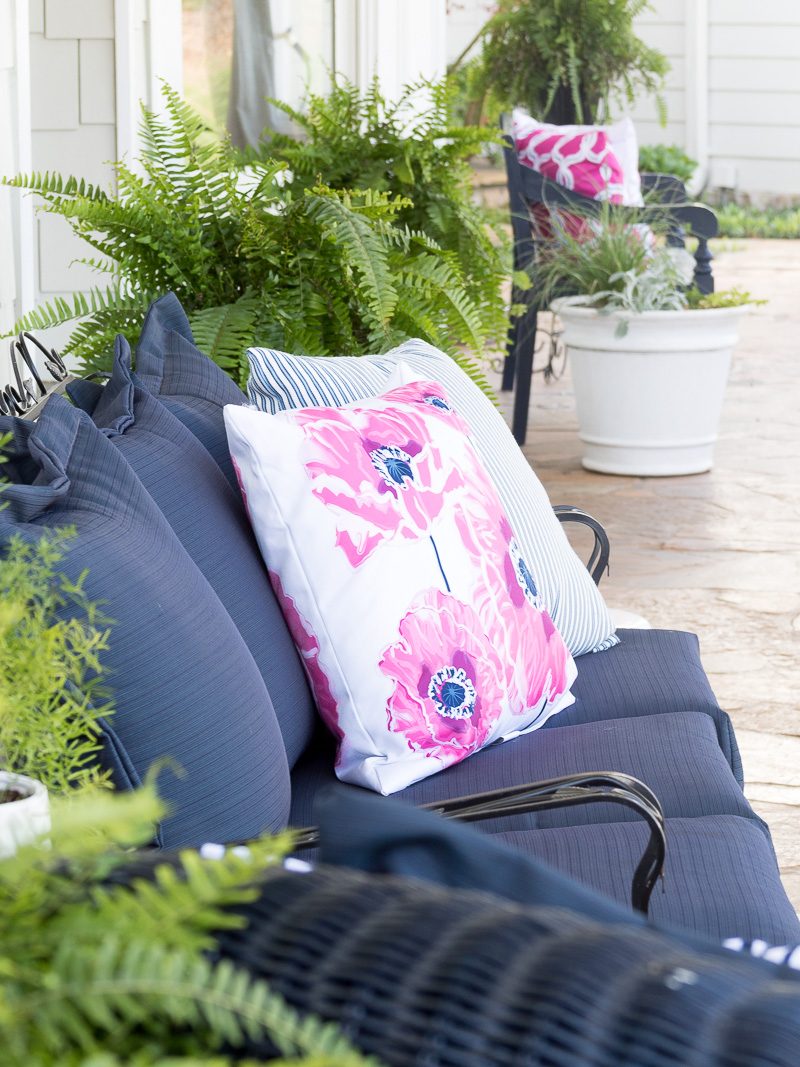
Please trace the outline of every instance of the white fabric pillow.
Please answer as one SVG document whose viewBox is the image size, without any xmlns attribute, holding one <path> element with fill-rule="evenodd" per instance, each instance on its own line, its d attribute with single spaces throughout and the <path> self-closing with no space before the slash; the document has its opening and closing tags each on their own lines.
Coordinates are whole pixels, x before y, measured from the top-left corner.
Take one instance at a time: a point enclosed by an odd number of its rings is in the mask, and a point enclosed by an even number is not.
<svg viewBox="0 0 800 1067">
<path fill-rule="evenodd" d="M 386 388 L 400 361 L 409 366 L 418 377 L 439 382 L 470 427 L 472 442 L 495 488 L 535 579 L 542 600 L 573 656 L 609 648 L 618 643 L 613 623 L 601 594 L 573 549 L 553 512 L 545 490 L 519 448 L 497 408 L 451 358 L 422 340 L 410 340 L 386 355 L 327 358 L 298 356 L 257 347 L 248 351 L 251 370 L 248 386 L 249 397 L 262 411 L 273 412 L 308 406 L 339 406 L 377 395 Z"/>
<path fill-rule="evenodd" d="M 437 383 L 417 382 L 342 408 L 305 408 L 273 415 L 233 405 L 224 408 L 228 439 L 248 511 L 277 594 L 308 671 L 321 714 L 339 741 L 336 771 L 342 779 L 388 795 L 491 744 L 534 729 L 574 700 L 568 690 L 576 674 L 575 664 L 546 610 L 496 493 L 470 441 L 468 428 Z"/>
</svg>

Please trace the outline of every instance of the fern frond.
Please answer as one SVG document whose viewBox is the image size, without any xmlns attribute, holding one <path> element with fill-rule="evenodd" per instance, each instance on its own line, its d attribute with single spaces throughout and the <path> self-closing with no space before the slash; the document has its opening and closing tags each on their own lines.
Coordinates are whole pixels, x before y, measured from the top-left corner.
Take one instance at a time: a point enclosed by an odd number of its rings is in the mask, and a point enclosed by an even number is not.
<svg viewBox="0 0 800 1067">
<path fill-rule="evenodd" d="M 224 961 L 214 965 L 194 953 L 138 941 L 125 943 L 108 933 L 95 945 L 86 945 L 69 938 L 62 942 L 52 962 L 52 968 L 35 989 L 9 992 L 0 1021 L 0 1034 L 15 1063 L 27 1063 L 24 1057 L 44 1052 L 59 1053 L 67 1042 L 89 1052 L 102 1049 L 106 1038 L 134 1026 L 155 1033 L 163 1022 L 197 1031 L 206 1030 L 214 1043 L 228 1042 L 238 1047 L 247 1039 L 257 1040 L 268 1037 L 284 1055 L 313 1054 L 338 1057 L 342 1064 L 376 1064 L 373 1059 L 360 1055 L 334 1024 L 325 1023 L 313 1016 L 302 1016 L 264 983 Z"/>
</svg>

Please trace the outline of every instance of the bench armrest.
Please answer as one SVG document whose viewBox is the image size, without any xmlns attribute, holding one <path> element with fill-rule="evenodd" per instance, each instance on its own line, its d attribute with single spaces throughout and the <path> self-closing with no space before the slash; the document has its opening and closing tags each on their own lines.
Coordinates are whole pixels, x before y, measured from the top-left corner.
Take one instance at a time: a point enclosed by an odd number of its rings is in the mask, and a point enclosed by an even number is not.
<svg viewBox="0 0 800 1067">
<path fill-rule="evenodd" d="M 594 534 L 595 540 L 591 555 L 587 564 L 587 569 L 598 586 L 602 575 L 609 570 L 610 543 L 606 531 L 600 522 L 578 507 L 567 505 L 554 505 L 553 510 L 560 523 L 576 522 L 589 527 Z"/>
</svg>

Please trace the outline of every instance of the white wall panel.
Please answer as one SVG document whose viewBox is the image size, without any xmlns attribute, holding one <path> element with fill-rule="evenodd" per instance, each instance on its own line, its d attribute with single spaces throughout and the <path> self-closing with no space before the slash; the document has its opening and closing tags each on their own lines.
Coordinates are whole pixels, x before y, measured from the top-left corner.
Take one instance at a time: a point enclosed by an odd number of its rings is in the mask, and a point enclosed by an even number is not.
<svg viewBox="0 0 800 1067">
<path fill-rule="evenodd" d="M 720 172 L 726 167 L 733 167 L 737 174 L 738 189 L 750 193 L 797 195 L 800 188 L 800 160 L 780 160 L 766 159 L 760 160 L 744 159 L 738 157 L 714 157 L 714 165 Z"/>
<path fill-rule="evenodd" d="M 45 28 L 44 23 L 44 0 L 29 0 L 29 33 L 44 33 Z"/>
<path fill-rule="evenodd" d="M 97 39 L 83 39 L 79 43 L 80 124 L 114 124 L 116 115 L 115 98 L 115 65 L 114 44 L 113 40 Z"/>
<path fill-rule="evenodd" d="M 773 26 L 800 25 L 800 4 L 795 0 L 760 0 L 756 3 L 752 0 L 710 0 L 710 20 L 712 24 L 741 24 L 753 26 Z"/>
<path fill-rule="evenodd" d="M 48 38 L 80 39 L 107 38 L 114 38 L 114 13 L 113 0 L 45 0 L 45 33 Z"/>
<path fill-rule="evenodd" d="M 716 157 L 735 157 L 740 159 L 800 161 L 800 126 L 775 128 L 758 125 L 727 125 L 713 124 L 711 128 L 711 154 Z M 800 188 L 796 191 L 800 194 Z"/>
<path fill-rule="evenodd" d="M 40 214 L 37 220 L 39 240 L 39 289 L 48 299 L 51 294 L 67 291 L 87 290 L 94 286 L 104 284 L 104 279 L 87 266 L 74 261 L 87 257 L 100 258 L 100 254 L 83 240 L 75 235 L 66 220 L 59 216 L 48 214 Z"/>
<path fill-rule="evenodd" d="M 710 95 L 710 118 L 712 123 L 761 125 L 769 127 L 792 126 L 800 126 L 800 84 L 797 92 L 791 93 L 712 91 Z"/>
<path fill-rule="evenodd" d="M 38 171 L 55 171 L 84 178 L 89 182 L 107 187 L 112 183 L 113 171 L 108 161 L 115 158 L 115 130 L 113 125 L 79 125 L 75 130 L 55 131 L 34 131 L 32 136 L 34 169 Z"/>
<path fill-rule="evenodd" d="M 78 40 L 50 40 L 38 33 L 30 36 L 31 76 L 31 121 L 33 130 L 74 130 L 79 125 L 79 91 Z"/>
<path fill-rule="evenodd" d="M 793 59 L 767 59 L 757 58 L 711 58 L 710 63 L 710 85 L 712 90 L 728 90 L 758 92 L 796 92 L 800 86 L 800 61 Z"/>
<path fill-rule="evenodd" d="M 685 3 L 693 3 L 695 0 L 651 0 L 651 8 L 644 11 L 637 20 L 637 25 L 644 25 L 648 23 L 661 23 L 668 22 L 683 23 L 685 16 Z"/>
<path fill-rule="evenodd" d="M 755 57 L 773 59 L 800 59 L 800 24 L 779 27 L 759 25 L 711 25 L 709 36 L 711 57 L 725 57 L 742 58 Z"/>
</svg>

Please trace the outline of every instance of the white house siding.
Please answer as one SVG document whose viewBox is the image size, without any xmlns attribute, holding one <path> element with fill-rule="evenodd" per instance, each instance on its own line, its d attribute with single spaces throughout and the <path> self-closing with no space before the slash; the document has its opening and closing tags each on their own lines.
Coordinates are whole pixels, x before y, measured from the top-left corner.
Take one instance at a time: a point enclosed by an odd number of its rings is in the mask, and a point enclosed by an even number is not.
<svg viewBox="0 0 800 1067">
<path fill-rule="evenodd" d="M 660 125 L 654 99 L 650 97 L 640 99 L 631 112 L 640 144 L 674 143 L 683 146 L 687 143 L 687 68 L 686 60 L 687 42 L 686 24 L 687 5 L 694 5 L 698 0 L 652 0 L 652 10 L 645 11 L 636 21 L 637 34 L 648 44 L 664 53 L 672 66 L 666 80 L 665 98 L 668 120 L 665 128 Z"/>
<path fill-rule="evenodd" d="M 757 5 L 739 0 L 710 0 L 709 61 L 709 138 L 712 185 L 733 187 L 759 200 L 769 196 L 800 197 L 800 3 L 796 0 L 761 0 Z"/>
</svg>

